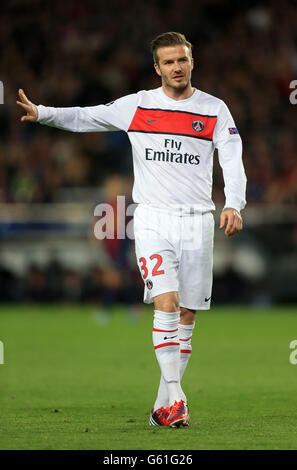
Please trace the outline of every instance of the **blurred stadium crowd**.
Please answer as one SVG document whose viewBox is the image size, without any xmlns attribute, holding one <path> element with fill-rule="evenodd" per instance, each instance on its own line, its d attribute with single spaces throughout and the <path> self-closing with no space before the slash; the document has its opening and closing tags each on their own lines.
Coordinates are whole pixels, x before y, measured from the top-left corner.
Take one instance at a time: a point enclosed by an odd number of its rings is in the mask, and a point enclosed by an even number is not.
<svg viewBox="0 0 297 470">
<path fill-rule="evenodd" d="M 85 106 L 106 103 L 127 94 L 160 86 L 159 80 L 154 71 L 150 48 L 151 39 L 162 32 L 170 30 L 183 32 L 194 45 L 193 53 L 195 64 L 192 81 L 193 85 L 224 100 L 230 108 L 244 143 L 244 160 L 248 181 L 247 199 L 250 206 L 260 204 L 294 203 L 297 193 L 297 159 L 296 107 L 289 103 L 290 82 L 297 78 L 297 4 L 293 1 L 239 2 L 216 0 L 184 1 L 172 0 L 139 2 L 135 0 L 111 0 L 107 2 L 92 0 L 28 0 L 24 1 L 10 0 L 1 15 L 1 79 L 4 85 L 5 106 L 0 106 L 0 203 L 39 203 L 62 202 L 68 190 L 75 188 L 101 187 L 108 176 L 116 172 L 129 184 L 132 171 L 132 161 L 129 141 L 124 133 L 73 134 L 37 125 L 20 123 L 21 112 L 15 103 L 18 89 L 22 88 L 33 103 L 54 106 Z M 214 168 L 214 202 L 223 204 L 222 175 L 216 162 Z M 28 281 L 39 284 L 42 276 L 46 285 L 47 273 L 39 273 L 33 267 L 29 272 Z M 82 298 L 87 295 L 81 287 Z M 71 273 L 64 273 L 66 281 Z"/>
</svg>

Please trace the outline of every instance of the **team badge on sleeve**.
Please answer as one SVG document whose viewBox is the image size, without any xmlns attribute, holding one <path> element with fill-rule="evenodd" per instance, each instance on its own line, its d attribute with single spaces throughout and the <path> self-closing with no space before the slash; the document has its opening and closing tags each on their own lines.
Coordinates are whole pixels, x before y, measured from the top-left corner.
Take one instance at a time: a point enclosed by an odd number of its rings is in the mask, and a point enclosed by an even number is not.
<svg viewBox="0 0 297 470">
<path fill-rule="evenodd" d="M 229 132 L 231 135 L 234 134 L 239 134 L 238 129 L 235 127 L 231 128 L 229 128 Z"/>
</svg>

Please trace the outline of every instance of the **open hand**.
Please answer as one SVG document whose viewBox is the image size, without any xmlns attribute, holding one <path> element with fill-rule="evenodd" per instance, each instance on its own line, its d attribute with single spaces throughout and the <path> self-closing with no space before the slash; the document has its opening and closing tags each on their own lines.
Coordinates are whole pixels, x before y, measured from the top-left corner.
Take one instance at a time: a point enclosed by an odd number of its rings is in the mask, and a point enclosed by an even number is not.
<svg viewBox="0 0 297 470">
<path fill-rule="evenodd" d="M 236 233 L 242 230 L 243 227 L 242 218 L 239 212 L 236 210 L 232 208 L 227 208 L 222 211 L 220 218 L 220 229 L 224 228 L 227 222 L 227 226 L 225 232 L 226 236 L 231 236 Z"/>
<path fill-rule="evenodd" d="M 24 109 L 27 113 L 26 115 L 22 116 L 20 120 L 23 121 L 29 121 L 33 122 L 37 120 L 38 116 L 38 111 L 36 105 L 29 101 L 24 92 L 22 89 L 19 89 L 19 96 L 21 101 L 16 101 L 16 103 Z"/>
</svg>

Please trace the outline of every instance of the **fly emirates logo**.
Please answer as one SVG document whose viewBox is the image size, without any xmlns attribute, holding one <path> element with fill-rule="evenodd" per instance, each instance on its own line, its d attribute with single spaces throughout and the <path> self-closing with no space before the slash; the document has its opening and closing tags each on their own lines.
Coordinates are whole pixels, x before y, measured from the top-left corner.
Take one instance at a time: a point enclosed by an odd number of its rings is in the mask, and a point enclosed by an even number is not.
<svg viewBox="0 0 297 470">
<path fill-rule="evenodd" d="M 149 161 L 159 161 L 171 163 L 197 165 L 199 165 L 201 156 L 187 153 L 181 153 L 182 142 L 171 139 L 164 138 L 164 151 L 156 151 L 151 148 L 145 148 L 145 159 Z"/>
</svg>

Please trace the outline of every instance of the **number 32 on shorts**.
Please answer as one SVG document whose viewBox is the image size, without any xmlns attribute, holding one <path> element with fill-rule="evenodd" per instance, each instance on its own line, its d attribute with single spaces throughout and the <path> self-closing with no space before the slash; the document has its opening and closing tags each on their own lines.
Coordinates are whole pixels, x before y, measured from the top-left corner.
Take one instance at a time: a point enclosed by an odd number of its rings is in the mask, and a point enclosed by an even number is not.
<svg viewBox="0 0 297 470">
<path fill-rule="evenodd" d="M 163 261 L 162 256 L 158 254 L 154 254 L 149 257 L 150 261 L 156 259 L 156 263 L 152 270 L 152 276 L 154 276 L 164 274 L 164 270 L 159 269 Z M 141 263 L 141 264 L 140 268 L 142 272 L 142 276 L 144 280 L 147 278 L 148 274 L 148 270 L 146 258 L 143 257 L 139 258 L 139 263 Z"/>
</svg>

